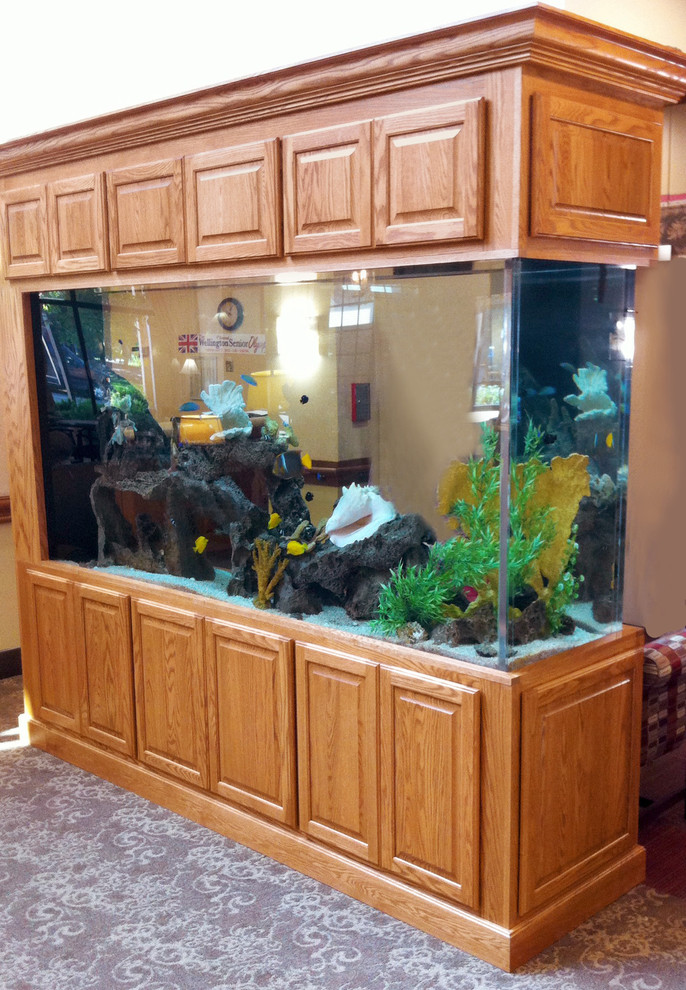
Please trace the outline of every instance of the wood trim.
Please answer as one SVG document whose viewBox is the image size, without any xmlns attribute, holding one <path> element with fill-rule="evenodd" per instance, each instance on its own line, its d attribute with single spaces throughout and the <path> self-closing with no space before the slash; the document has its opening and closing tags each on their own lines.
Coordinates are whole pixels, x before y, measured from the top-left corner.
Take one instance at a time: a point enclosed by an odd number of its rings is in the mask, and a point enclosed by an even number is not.
<svg viewBox="0 0 686 990">
<path fill-rule="evenodd" d="M 331 57 L 215 87 L 130 110 L 121 111 L 5 144 L 0 150 L 0 175 L 8 175 L 77 160 L 90 155 L 118 151 L 296 112 L 433 83 L 440 83 L 473 74 L 527 64 L 585 80 L 585 84 L 656 107 L 679 102 L 686 92 L 686 55 L 552 8 L 535 6 Z"/>
<path fill-rule="evenodd" d="M 11 522 L 11 504 L 9 494 L 4 496 L 0 496 L 0 524 Z"/>
<path fill-rule="evenodd" d="M 336 487 L 347 486 L 354 482 L 361 484 L 369 484 L 371 461 L 368 457 L 337 461 L 313 460 L 312 468 L 303 471 L 303 478 L 306 484 L 310 486 L 318 485 Z"/>
</svg>

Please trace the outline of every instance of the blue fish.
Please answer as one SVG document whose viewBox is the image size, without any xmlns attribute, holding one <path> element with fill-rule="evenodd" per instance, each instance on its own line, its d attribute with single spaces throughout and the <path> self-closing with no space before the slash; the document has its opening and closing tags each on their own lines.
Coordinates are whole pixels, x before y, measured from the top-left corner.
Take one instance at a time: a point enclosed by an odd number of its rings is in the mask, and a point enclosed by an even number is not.
<svg viewBox="0 0 686 990">
<path fill-rule="evenodd" d="M 189 412 L 196 411 L 200 408 L 199 404 L 192 401 L 189 401 L 182 404 L 179 408 L 179 412 Z"/>
<path fill-rule="evenodd" d="M 249 385 L 257 386 L 257 382 L 254 377 L 246 374 L 240 374 L 240 378 Z"/>
</svg>

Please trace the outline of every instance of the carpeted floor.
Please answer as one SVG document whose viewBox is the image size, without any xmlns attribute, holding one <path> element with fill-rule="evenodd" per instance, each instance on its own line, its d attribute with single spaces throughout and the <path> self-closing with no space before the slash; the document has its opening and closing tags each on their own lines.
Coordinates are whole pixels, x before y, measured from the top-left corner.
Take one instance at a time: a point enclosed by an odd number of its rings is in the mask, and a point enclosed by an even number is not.
<svg viewBox="0 0 686 990">
<path fill-rule="evenodd" d="M 686 902 L 640 886 L 540 955 L 515 974 L 507 974 L 199 826 L 41 752 L 17 746 L 16 713 L 21 707 L 19 677 L 0 682 L 0 985 L 3 990 L 359 990 L 619 990 L 683 990 L 686 983 Z"/>
</svg>

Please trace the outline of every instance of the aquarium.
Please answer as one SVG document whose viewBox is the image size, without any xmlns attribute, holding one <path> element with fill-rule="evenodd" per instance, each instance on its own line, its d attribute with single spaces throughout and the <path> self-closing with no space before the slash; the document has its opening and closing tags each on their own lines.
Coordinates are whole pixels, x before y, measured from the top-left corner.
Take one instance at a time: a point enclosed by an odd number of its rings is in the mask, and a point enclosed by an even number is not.
<svg viewBox="0 0 686 990">
<path fill-rule="evenodd" d="M 324 273 L 311 272 L 216 284 L 61 290 L 31 296 L 50 558 L 184 588 L 201 595 L 507 670 L 615 631 L 621 625 L 623 536 L 633 328 L 633 271 L 614 266 L 518 260 Z"/>
</svg>

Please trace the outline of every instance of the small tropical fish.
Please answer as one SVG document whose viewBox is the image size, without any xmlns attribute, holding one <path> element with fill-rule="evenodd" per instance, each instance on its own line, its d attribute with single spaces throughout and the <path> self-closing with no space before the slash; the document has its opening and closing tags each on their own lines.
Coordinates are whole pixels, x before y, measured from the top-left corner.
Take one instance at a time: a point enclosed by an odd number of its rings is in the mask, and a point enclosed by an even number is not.
<svg viewBox="0 0 686 990">
<path fill-rule="evenodd" d="M 314 496 L 312 492 L 311 491 L 307 491 L 304 496 L 304 497 L 307 502 L 311 502 L 314 498 Z"/>
<path fill-rule="evenodd" d="M 240 378 L 249 385 L 253 386 L 257 386 L 257 382 L 254 377 L 246 374 L 240 374 Z"/>
<path fill-rule="evenodd" d="M 199 410 L 200 407 L 199 404 L 192 401 L 189 401 L 182 404 L 179 408 L 179 412 L 191 412 Z"/>
<path fill-rule="evenodd" d="M 606 437 L 606 438 L 605 442 L 607 447 L 610 449 L 612 448 L 614 444 L 614 439 L 613 434 L 611 431 Z"/>
<path fill-rule="evenodd" d="M 298 556 L 304 554 L 308 549 L 308 545 L 296 540 L 292 540 L 288 542 L 286 549 L 288 554 L 294 556 Z"/>
<path fill-rule="evenodd" d="M 577 370 L 571 363 L 567 362 L 561 362 L 560 367 L 569 372 L 575 374 Z"/>
<path fill-rule="evenodd" d="M 311 457 L 307 454 L 302 454 L 298 451 L 288 451 L 279 455 L 276 459 L 273 466 L 272 471 L 276 476 L 289 479 L 296 477 L 302 473 L 302 468 L 312 468 L 312 462 Z"/>
<path fill-rule="evenodd" d="M 269 519 L 268 525 L 268 529 L 271 530 L 275 528 L 279 525 L 282 520 L 281 516 L 277 513 L 273 512 Z"/>
<path fill-rule="evenodd" d="M 203 536 L 199 536 L 196 540 L 193 548 L 195 553 L 202 554 L 206 548 L 208 544 L 208 539 Z"/>
<path fill-rule="evenodd" d="M 464 596 L 470 603 L 474 601 L 478 598 L 478 593 L 476 589 L 470 586 L 464 586 L 462 589 L 462 593 Z"/>
<path fill-rule="evenodd" d="M 303 394 L 300 398 L 300 403 L 304 405 L 305 404 L 307 404 L 309 400 L 309 396 L 307 394 Z"/>
</svg>

